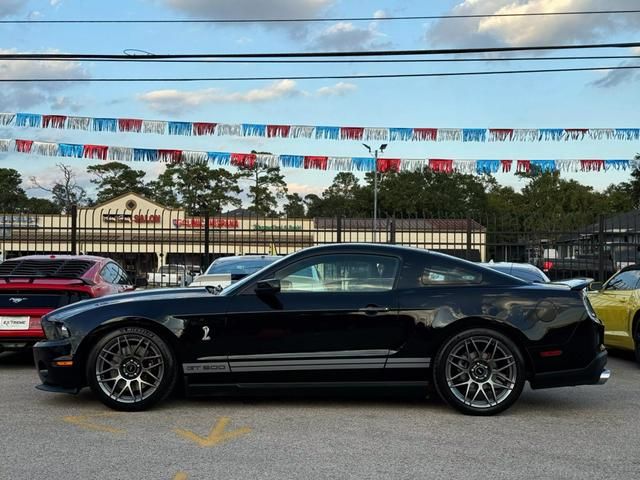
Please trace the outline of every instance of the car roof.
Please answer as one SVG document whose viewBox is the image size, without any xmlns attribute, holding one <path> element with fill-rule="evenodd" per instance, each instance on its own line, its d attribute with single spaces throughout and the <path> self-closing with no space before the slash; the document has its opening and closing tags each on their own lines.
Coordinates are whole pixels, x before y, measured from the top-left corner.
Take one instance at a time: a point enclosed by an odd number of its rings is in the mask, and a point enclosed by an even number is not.
<svg viewBox="0 0 640 480">
<path fill-rule="evenodd" d="M 98 262 L 103 262 L 111 260 L 110 258 L 104 257 L 88 255 L 67 255 L 69 254 L 59 255 L 54 254 L 50 255 L 31 255 L 11 258 L 3 261 L 12 261 L 35 260 L 80 260 Z"/>
<path fill-rule="evenodd" d="M 233 256 L 221 257 L 215 260 L 214 263 L 221 263 L 233 261 L 234 262 L 255 260 L 259 259 L 272 260 L 274 261 L 283 257 L 272 255 L 244 255 L 240 256 Z"/>
</svg>

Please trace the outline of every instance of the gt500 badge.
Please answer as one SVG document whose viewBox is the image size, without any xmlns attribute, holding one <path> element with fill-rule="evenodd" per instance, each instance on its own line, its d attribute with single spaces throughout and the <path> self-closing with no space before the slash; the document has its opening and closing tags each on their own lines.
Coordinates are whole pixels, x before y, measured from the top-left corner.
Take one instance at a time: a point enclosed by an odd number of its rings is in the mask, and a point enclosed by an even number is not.
<svg viewBox="0 0 640 480">
<path fill-rule="evenodd" d="M 228 364 L 224 363 L 187 363 L 183 365 L 184 374 L 209 373 L 223 373 L 229 371 Z"/>
</svg>

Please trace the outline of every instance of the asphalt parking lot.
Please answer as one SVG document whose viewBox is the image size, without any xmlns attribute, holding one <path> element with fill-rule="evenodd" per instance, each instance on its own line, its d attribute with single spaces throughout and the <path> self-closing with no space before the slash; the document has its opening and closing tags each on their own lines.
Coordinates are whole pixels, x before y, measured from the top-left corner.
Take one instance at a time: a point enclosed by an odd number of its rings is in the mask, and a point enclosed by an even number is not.
<svg viewBox="0 0 640 480">
<path fill-rule="evenodd" d="M 285 396 L 258 398 L 173 399 L 149 412 L 130 414 L 108 411 L 87 389 L 77 396 L 50 394 L 33 389 L 38 379 L 28 357 L 0 354 L 0 435 L 2 439 L 1 479 L 229 479 L 424 478 L 539 479 L 636 479 L 640 468 L 637 446 L 640 442 L 640 368 L 627 356 L 609 358 L 613 377 L 605 386 L 566 388 L 542 391 L 526 389 L 516 406 L 498 417 L 478 418 L 459 415 L 440 402 L 404 395 L 390 398 L 374 395 L 289 398 Z"/>
</svg>

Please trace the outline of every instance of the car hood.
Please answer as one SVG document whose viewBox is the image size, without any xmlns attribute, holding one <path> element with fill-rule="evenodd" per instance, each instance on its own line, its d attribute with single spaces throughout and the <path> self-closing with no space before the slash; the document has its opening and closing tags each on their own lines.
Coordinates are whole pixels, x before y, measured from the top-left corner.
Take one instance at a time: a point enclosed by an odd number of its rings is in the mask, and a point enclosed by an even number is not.
<svg viewBox="0 0 640 480">
<path fill-rule="evenodd" d="M 167 288 L 161 289 L 147 290 L 129 293 L 125 293 L 81 301 L 55 310 L 47 315 L 48 320 L 62 320 L 89 310 L 106 306 L 125 304 L 131 302 L 171 300 L 189 298 L 199 298 L 213 295 L 205 288 Z"/>
</svg>

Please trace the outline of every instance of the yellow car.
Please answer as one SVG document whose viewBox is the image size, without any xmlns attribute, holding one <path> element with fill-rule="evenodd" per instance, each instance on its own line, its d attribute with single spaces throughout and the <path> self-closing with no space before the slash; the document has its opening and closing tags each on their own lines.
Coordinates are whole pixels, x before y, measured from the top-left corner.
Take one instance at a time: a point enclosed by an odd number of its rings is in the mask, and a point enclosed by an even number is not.
<svg viewBox="0 0 640 480">
<path fill-rule="evenodd" d="M 613 276 L 604 284 L 592 283 L 588 297 L 595 311 L 605 326 L 605 345 L 609 347 L 635 351 L 636 358 L 640 363 L 640 265 L 634 265 L 621 270 Z"/>
</svg>

